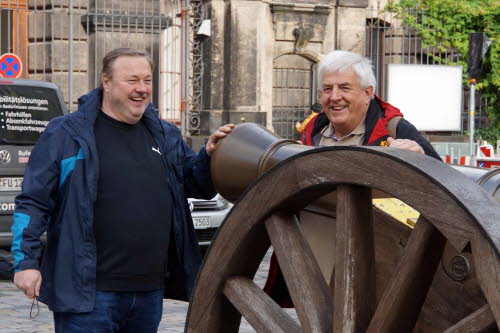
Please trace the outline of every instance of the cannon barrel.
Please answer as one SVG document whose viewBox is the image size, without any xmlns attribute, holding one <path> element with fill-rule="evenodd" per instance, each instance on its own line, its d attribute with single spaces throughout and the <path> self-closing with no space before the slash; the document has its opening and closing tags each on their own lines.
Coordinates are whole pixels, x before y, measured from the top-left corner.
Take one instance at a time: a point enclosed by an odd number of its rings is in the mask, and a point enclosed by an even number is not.
<svg viewBox="0 0 500 333">
<path fill-rule="evenodd" d="M 217 148 L 212 155 L 211 164 L 211 176 L 217 190 L 223 197 L 232 202 L 236 201 L 249 185 L 265 172 L 278 163 L 301 152 L 316 148 L 303 145 L 294 140 L 283 139 L 268 130 L 260 125 L 252 123 L 245 123 L 237 126 L 233 129 L 232 133 L 218 143 Z M 464 166 L 452 166 L 452 167 L 477 183 L 498 202 L 500 202 L 500 169 L 488 169 Z"/>
<path fill-rule="evenodd" d="M 251 184 L 263 173 L 271 167 L 281 161 L 300 152 L 315 148 L 298 144 L 296 141 L 283 139 L 259 125 L 252 123 L 245 123 L 237 126 L 233 129 L 232 133 L 218 143 L 211 159 L 211 176 L 217 190 L 224 198 L 234 203 L 250 184 Z"/>
<path fill-rule="evenodd" d="M 498 202 L 500 202 L 500 168 L 492 169 L 487 169 L 476 167 L 464 166 L 456 165 L 452 165 L 453 168 L 467 176 L 469 178 L 473 180 L 479 185 Z"/>
</svg>

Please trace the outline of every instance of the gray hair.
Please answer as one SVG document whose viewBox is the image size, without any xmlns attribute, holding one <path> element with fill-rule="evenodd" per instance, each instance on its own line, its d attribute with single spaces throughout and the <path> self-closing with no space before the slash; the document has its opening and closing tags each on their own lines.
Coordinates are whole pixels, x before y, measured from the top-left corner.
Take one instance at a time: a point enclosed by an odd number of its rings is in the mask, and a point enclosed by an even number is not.
<svg viewBox="0 0 500 333">
<path fill-rule="evenodd" d="M 147 60 L 151 67 L 151 71 L 155 70 L 154 69 L 154 63 L 153 61 L 147 52 L 134 49 L 130 48 L 116 48 L 106 54 L 103 59 L 103 64 L 101 78 L 101 88 L 102 86 L 102 82 L 105 74 L 109 79 L 112 79 L 112 75 L 113 65 L 116 60 L 120 57 L 125 56 L 139 57 L 143 57 Z"/>
<path fill-rule="evenodd" d="M 342 72 L 352 70 L 359 78 L 361 87 L 364 88 L 373 87 L 374 93 L 376 88 L 376 80 L 373 71 L 372 65 L 370 60 L 361 56 L 361 55 L 355 53 L 337 50 L 336 51 L 332 51 L 325 55 L 319 64 L 318 69 L 318 87 L 322 87 L 322 81 L 324 73 L 330 73 L 338 71 Z"/>
</svg>

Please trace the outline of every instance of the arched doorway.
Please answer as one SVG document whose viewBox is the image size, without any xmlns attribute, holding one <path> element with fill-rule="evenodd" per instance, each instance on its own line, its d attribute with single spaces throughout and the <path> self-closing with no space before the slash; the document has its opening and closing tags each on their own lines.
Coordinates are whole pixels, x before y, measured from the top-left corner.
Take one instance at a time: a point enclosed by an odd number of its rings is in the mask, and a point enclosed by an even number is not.
<svg viewBox="0 0 500 333">
<path fill-rule="evenodd" d="M 316 79 L 316 63 L 298 55 L 284 55 L 275 59 L 273 65 L 273 100 L 272 123 L 275 133 L 281 137 L 291 139 L 299 139 L 300 135 L 295 128 L 295 124 L 298 120 L 300 122 L 309 114 L 311 105 L 316 102 L 317 98 Z"/>
</svg>

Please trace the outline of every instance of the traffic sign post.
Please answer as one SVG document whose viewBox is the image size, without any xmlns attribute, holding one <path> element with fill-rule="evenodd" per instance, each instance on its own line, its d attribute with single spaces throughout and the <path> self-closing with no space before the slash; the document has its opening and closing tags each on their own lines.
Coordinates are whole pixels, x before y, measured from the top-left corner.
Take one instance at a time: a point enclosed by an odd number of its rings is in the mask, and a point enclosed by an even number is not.
<svg viewBox="0 0 500 333">
<path fill-rule="evenodd" d="M 0 77 L 5 78 L 17 78 L 21 75 L 22 71 L 22 63 L 20 58 L 16 55 L 12 53 L 7 53 L 0 56 Z"/>
</svg>

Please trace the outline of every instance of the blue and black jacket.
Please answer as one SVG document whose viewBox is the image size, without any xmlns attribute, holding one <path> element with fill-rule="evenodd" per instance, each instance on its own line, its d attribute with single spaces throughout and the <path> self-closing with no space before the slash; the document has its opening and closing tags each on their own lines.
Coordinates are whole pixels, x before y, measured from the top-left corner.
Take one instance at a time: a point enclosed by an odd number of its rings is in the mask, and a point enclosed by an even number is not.
<svg viewBox="0 0 500 333">
<path fill-rule="evenodd" d="M 36 269 L 41 271 L 42 282 L 39 300 L 47 304 L 52 311 L 65 312 L 87 312 L 92 310 L 94 305 L 96 274 L 96 246 L 93 231 L 93 208 L 96 198 L 99 173 L 95 138 L 93 128 L 102 102 L 102 90 L 98 88 L 79 99 L 78 111 L 52 120 L 42 134 L 31 155 L 25 173 L 22 192 L 17 198 L 12 230 L 14 238 L 12 248 L 15 260 L 15 270 Z M 192 151 L 183 140 L 179 130 L 175 126 L 160 119 L 150 103 L 144 114 L 142 120 L 157 142 L 167 170 L 168 181 L 172 188 L 174 212 L 172 234 L 172 244 L 169 255 L 169 276 L 165 283 L 166 296 L 187 301 L 191 293 L 201 260 L 186 197 L 209 199 L 216 195 L 210 176 L 210 159 L 203 147 L 198 155 Z M 47 231 L 47 245 L 42 260 L 40 236 Z"/>
</svg>

